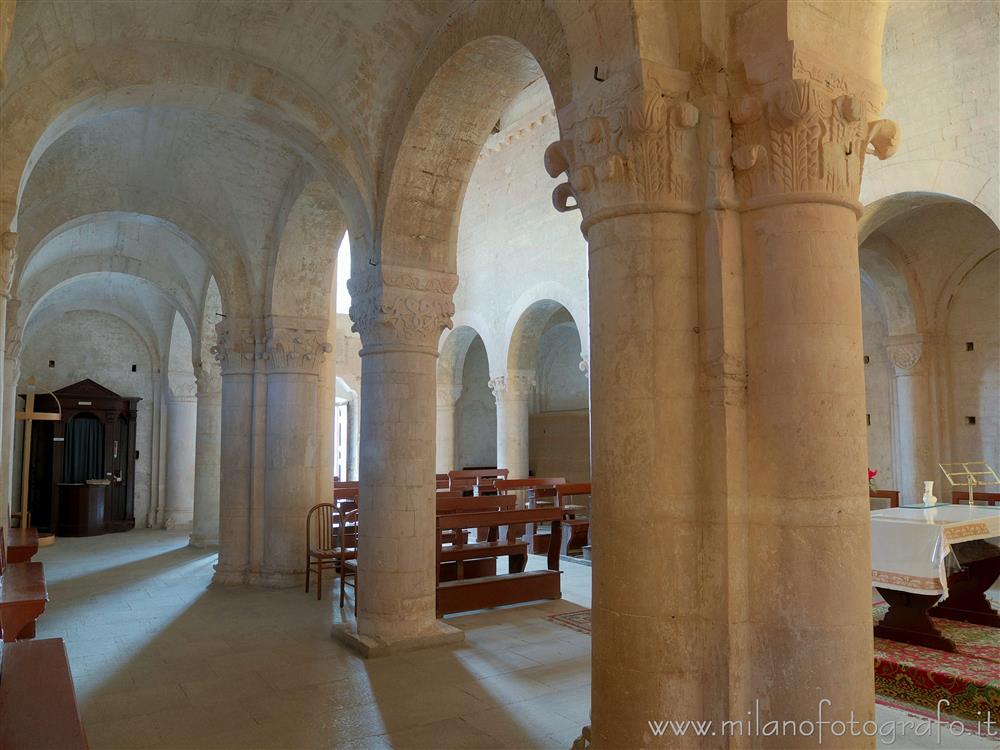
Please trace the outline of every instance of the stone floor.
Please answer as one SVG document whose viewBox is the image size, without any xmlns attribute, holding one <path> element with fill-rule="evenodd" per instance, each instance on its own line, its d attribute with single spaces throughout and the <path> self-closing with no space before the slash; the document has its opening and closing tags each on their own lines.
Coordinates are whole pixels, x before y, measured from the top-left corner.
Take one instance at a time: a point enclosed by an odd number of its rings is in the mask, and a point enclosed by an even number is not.
<svg viewBox="0 0 1000 750">
<path fill-rule="evenodd" d="M 38 637 L 61 637 L 66 641 L 87 733 L 93 749 L 114 748 L 281 748 L 513 748 L 567 748 L 587 720 L 590 701 L 590 636 L 547 621 L 546 615 L 590 607 L 590 567 L 565 564 L 564 600 L 448 618 L 468 634 L 465 644 L 364 662 L 330 637 L 330 625 L 341 617 L 331 590 L 319 601 L 299 590 L 282 591 L 209 586 L 215 555 L 187 547 L 184 533 L 138 530 L 90 539 L 62 539 L 35 558 L 45 562 L 51 601 L 38 626 Z M 896 738 L 893 748 L 999 748 L 976 737 L 945 736 L 939 745 L 933 738 Z M 879 707 L 879 720 L 903 719 L 903 713 Z"/>
</svg>

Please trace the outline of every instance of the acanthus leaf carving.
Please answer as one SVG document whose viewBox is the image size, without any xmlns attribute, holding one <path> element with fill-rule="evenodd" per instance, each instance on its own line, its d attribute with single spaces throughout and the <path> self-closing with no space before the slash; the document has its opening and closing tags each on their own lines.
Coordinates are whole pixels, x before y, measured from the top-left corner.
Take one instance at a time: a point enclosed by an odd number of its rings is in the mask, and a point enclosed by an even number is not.
<svg viewBox="0 0 1000 750">
<path fill-rule="evenodd" d="M 333 346 L 325 340 L 325 325 L 320 321 L 315 322 L 293 319 L 277 318 L 273 316 L 266 319 L 263 358 L 266 362 L 270 372 L 292 372 L 310 374 L 318 374 L 326 354 L 332 352 Z"/>
<path fill-rule="evenodd" d="M 535 392 L 537 385 L 537 379 L 534 373 L 528 372 L 512 372 L 505 375 L 497 376 L 490 379 L 488 385 L 497 400 L 512 399 L 525 399 Z"/>
<path fill-rule="evenodd" d="M 251 320 L 243 318 L 234 318 L 228 317 L 216 324 L 217 344 L 211 347 L 210 351 L 220 365 L 223 375 L 227 374 L 253 371 L 255 361 L 258 355 L 256 338 Z"/>
</svg>

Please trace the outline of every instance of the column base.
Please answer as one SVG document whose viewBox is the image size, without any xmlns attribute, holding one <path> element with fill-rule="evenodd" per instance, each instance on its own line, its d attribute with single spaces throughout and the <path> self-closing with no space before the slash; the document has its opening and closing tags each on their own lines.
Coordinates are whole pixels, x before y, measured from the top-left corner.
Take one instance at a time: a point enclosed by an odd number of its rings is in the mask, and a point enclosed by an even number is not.
<svg viewBox="0 0 1000 750">
<path fill-rule="evenodd" d="M 251 585 L 266 588 L 304 588 L 305 579 L 305 575 L 304 571 L 254 571 L 249 574 L 247 582 Z"/>
<path fill-rule="evenodd" d="M 333 637 L 342 642 L 366 658 L 377 658 L 404 652 L 460 643 L 464 641 L 466 635 L 463 631 L 438 620 L 431 632 L 417 636 L 388 642 L 367 636 L 359 635 L 354 623 L 335 624 L 332 629 Z"/>
<path fill-rule="evenodd" d="M 213 576 L 212 583 L 227 586 L 243 585 L 247 583 L 247 574 L 243 571 L 220 570 L 216 565 L 216 571 Z"/>
<path fill-rule="evenodd" d="M 219 541 L 217 536 L 211 537 L 196 533 L 192 533 L 189 538 L 189 546 L 201 549 L 219 546 Z"/>
</svg>

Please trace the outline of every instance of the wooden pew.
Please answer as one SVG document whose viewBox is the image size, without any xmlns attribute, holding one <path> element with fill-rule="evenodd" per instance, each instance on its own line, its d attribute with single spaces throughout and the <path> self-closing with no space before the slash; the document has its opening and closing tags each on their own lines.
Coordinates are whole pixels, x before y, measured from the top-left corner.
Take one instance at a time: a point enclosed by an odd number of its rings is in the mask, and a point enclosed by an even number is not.
<svg viewBox="0 0 1000 750">
<path fill-rule="evenodd" d="M 522 568 L 512 573 L 451 581 L 438 580 L 436 603 L 437 616 L 542 599 L 556 599 L 561 597 L 559 562 L 559 548 L 560 528 L 563 512 L 557 508 L 473 513 L 457 513 L 437 516 L 438 573 L 445 548 L 441 541 L 442 533 L 472 527 L 499 528 L 528 523 L 551 523 L 553 543 L 549 546 L 547 571 L 526 571 Z"/>
<path fill-rule="evenodd" d="M 530 477 L 519 479 L 501 479 L 496 481 L 494 485 L 499 493 L 518 495 L 518 508 L 534 507 L 535 493 L 542 489 L 551 489 L 553 493 L 553 501 L 550 505 L 554 505 L 554 487 L 567 483 L 564 477 Z M 534 526 L 516 527 L 516 537 L 526 536 L 530 540 L 534 532 Z"/>
<path fill-rule="evenodd" d="M 579 549 L 582 556 L 584 551 L 590 545 L 590 501 L 585 505 L 575 504 L 571 501 L 575 497 L 585 496 L 589 497 L 592 493 L 592 487 L 590 483 L 575 483 L 556 486 L 557 502 L 558 506 L 563 510 L 563 530 L 560 547 L 562 555 L 569 556 L 571 551 Z"/>
<path fill-rule="evenodd" d="M 889 499 L 891 508 L 896 508 L 900 506 L 900 492 L 897 490 L 870 490 L 869 495 L 870 499 Z"/>
<path fill-rule="evenodd" d="M 6 534 L 4 529 L 0 529 L 0 609 L 0 635 L 5 643 L 20 639 L 33 638 L 35 634 L 35 620 L 43 613 L 48 597 L 42 563 L 34 562 L 8 563 L 6 553 Z"/>
<path fill-rule="evenodd" d="M 36 528 L 28 528 L 12 528 L 7 530 L 6 547 L 6 562 L 11 563 L 29 562 L 38 551 L 38 533 Z"/>
<path fill-rule="evenodd" d="M 974 503 L 985 502 L 990 506 L 996 506 L 1000 499 L 1000 493 L 996 493 L 978 492 L 974 490 L 973 495 Z M 952 490 L 952 504 L 968 503 L 969 497 L 968 490 Z"/>
<path fill-rule="evenodd" d="M 0 747 L 4 750 L 85 750 L 89 747 L 79 714 L 74 686 L 63 639 L 40 639 L 42 640 L 0 644 Z"/>
<path fill-rule="evenodd" d="M 488 493 L 494 491 L 495 482 L 499 479 L 506 479 L 509 473 L 509 469 L 493 469 L 478 469 L 455 471 L 449 471 L 449 488 L 452 492 L 459 491 L 470 491 L 476 495 Z"/>
<path fill-rule="evenodd" d="M 469 544 L 467 530 L 449 530 L 442 533 L 440 537 L 442 544 L 448 545 L 439 566 L 439 579 L 444 581 L 492 575 L 496 575 L 496 558 L 507 554 L 511 568 L 523 569 L 527 560 L 527 544 L 505 532 L 505 543 L 499 543 L 499 528 L 486 528 L 477 542 Z M 494 495 L 481 497 L 438 497 L 437 510 L 438 515 L 515 510 L 517 497 L 510 495 Z"/>
<path fill-rule="evenodd" d="M 449 475 L 446 473 L 436 473 L 436 490 L 446 490 L 450 489 L 450 484 Z"/>
</svg>

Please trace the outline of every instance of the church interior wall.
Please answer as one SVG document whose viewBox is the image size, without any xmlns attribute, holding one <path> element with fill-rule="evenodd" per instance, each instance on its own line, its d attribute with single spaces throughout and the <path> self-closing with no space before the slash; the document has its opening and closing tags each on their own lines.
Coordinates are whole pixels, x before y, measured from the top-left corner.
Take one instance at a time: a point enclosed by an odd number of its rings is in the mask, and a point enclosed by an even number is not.
<svg viewBox="0 0 1000 750">
<path fill-rule="evenodd" d="M 898 480 L 893 453 L 894 398 L 892 366 L 886 351 L 886 325 L 877 294 L 868 284 L 862 284 L 862 305 L 864 353 L 868 427 L 867 431 L 868 441 L 869 468 L 880 472 L 874 482 L 877 488 L 895 489 Z"/>
<path fill-rule="evenodd" d="M 106 313 L 93 311 L 76 311 L 42 325 L 33 332 L 33 339 L 24 345 L 19 392 L 23 392 L 24 383 L 31 375 L 36 378 L 39 389 L 55 390 L 88 378 L 123 396 L 134 396 L 142 399 L 137 406 L 136 429 L 136 444 L 139 456 L 135 464 L 135 502 L 134 509 L 137 526 L 143 526 L 149 510 L 153 477 L 154 411 L 158 408 L 154 388 L 154 370 L 158 367 L 151 359 L 147 345 L 130 325 L 121 319 Z M 15 470 L 13 496 L 18 497 L 20 492 L 19 475 Z M 15 444 L 15 465 L 20 465 L 21 447 L 19 439 Z M 136 372 L 131 371 L 131 364 L 136 364 Z M 54 367 L 47 366 L 50 360 L 54 362 Z"/>
<path fill-rule="evenodd" d="M 485 347 L 481 338 L 477 336 L 469 346 L 462 368 L 461 381 L 462 392 L 455 405 L 456 433 L 456 468 L 496 466 L 497 461 L 497 424 L 496 403 L 489 387 L 489 365 Z"/>
</svg>

